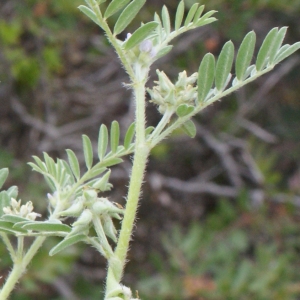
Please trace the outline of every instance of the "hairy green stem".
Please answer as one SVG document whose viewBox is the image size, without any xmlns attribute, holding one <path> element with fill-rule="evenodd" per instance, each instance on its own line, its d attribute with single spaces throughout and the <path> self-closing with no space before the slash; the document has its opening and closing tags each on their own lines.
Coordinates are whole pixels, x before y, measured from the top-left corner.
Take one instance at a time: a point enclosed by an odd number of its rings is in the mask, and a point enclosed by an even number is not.
<svg viewBox="0 0 300 300">
<path fill-rule="evenodd" d="M 108 39 L 108 40 L 114 48 L 120 59 L 124 67 L 132 81 L 134 80 L 135 76 L 134 72 L 127 58 L 125 53 L 120 45 L 117 40 L 115 36 L 110 29 L 106 21 L 103 17 L 101 12 L 99 6 L 96 1 L 92 1 L 92 8 L 97 17 L 97 18 L 100 23 L 102 28 L 105 32 Z"/>
<path fill-rule="evenodd" d="M 121 280 L 126 262 L 126 258 L 136 215 L 140 193 L 143 181 L 147 160 L 149 155 L 150 149 L 146 143 L 145 138 L 145 79 L 142 80 L 133 84 L 136 103 L 136 137 L 133 163 L 127 199 L 127 202 L 121 229 L 117 245 L 114 253 L 114 257 L 109 261 L 106 290 L 106 300 L 110 293 L 114 290 Z"/>
<path fill-rule="evenodd" d="M 171 118 L 174 112 L 173 110 L 167 110 L 164 114 L 162 118 L 152 133 L 150 137 L 150 139 L 152 139 L 160 135 L 160 134 L 165 127 L 170 122 L 170 118 Z"/>
<path fill-rule="evenodd" d="M 102 249 L 105 251 L 100 253 L 104 254 L 102 255 L 108 259 L 113 255 L 113 251 L 112 251 L 111 247 L 108 242 L 106 236 L 102 227 L 102 225 L 98 216 L 94 216 L 96 217 L 93 217 L 93 221 L 94 227 L 102 245 Z"/>
</svg>

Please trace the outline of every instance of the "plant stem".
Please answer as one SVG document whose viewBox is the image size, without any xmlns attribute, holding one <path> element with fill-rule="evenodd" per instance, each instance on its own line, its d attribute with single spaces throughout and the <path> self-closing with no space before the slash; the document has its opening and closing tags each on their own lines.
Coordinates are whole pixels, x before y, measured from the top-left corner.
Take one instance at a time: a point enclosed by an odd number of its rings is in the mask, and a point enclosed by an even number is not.
<svg viewBox="0 0 300 300">
<path fill-rule="evenodd" d="M 106 236 L 102 227 L 100 220 L 98 216 L 94 216 L 96 217 L 93 217 L 93 221 L 94 227 L 99 238 L 102 244 L 102 249 L 105 251 L 101 252 L 104 257 L 108 259 L 113 255 L 113 252 L 110 245 L 107 240 Z"/>
<path fill-rule="evenodd" d="M 159 135 L 168 123 L 169 123 L 170 119 L 174 112 L 173 110 L 167 110 L 164 114 L 161 120 L 160 121 L 157 125 L 155 129 L 152 133 L 150 137 L 150 141 L 151 140 L 155 137 L 159 136 Z"/>
<path fill-rule="evenodd" d="M 37 252 L 44 242 L 47 236 L 40 236 L 35 239 L 25 254 L 23 253 L 24 237 L 20 236 L 18 239 L 18 248 L 16 251 L 10 246 L 9 249 L 14 264 L 11 272 L 7 278 L 5 283 L 0 291 L 0 299 L 5 300 L 7 299 L 17 283 L 26 270 L 28 265 Z M 11 245 L 8 238 L 2 235 L 3 240 L 5 241 L 6 245 L 10 245 Z M 52 220 L 56 218 L 56 214 L 54 212 L 49 219 Z"/>
<path fill-rule="evenodd" d="M 133 85 L 136 103 L 136 137 L 133 163 L 127 199 L 127 202 L 121 229 L 117 245 L 114 253 L 114 257 L 109 261 L 106 290 L 106 297 L 116 288 L 116 284 L 120 282 L 126 262 L 126 258 L 137 210 L 139 198 L 144 176 L 147 161 L 150 150 L 145 140 L 145 80 L 146 76 L 143 76 L 141 81 L 132 84 Z"/>
<path fill-rule="evenodd" d="M 92 1 L 92 6 L 93 10 L 96 15 L 97 19 L 100 23 L 103 30 L 104 30 L 109 41 L 116 51 L 124 67 L 132 81 L 134 80 L 135 76 L 134 77 L 134 72 L 122 48 L 117 41 L 116 37 L 114 35 L 110 29 L 106 21 L 103 17 L 101 12 L 99 6 L 96 1 Z"/>
<path fill-rule="evenodd" d="M 0 235 L 6 247 L 10 254 L 12 260 L 14 261 L 14 260 L 16 256 L 16 254 L 14 249 L 6 233 L 1 232 Z"/>
<path fill-rule="evenodd" d="M 0 292 L 0 299 L 2 300 L 6 300 L 9 296 L 11 292 L 14 288 L 20 278 L 26 270 L 27 267 L 38 250 L 43 243 L 45 239 L 45 237 L 37 237 L 25 255 L 23 257 L 22 253 L 17 253 L 17 256 L 14 261 L 14 265 L 12 270 L 7 279 L 3 287 Z"/>
</svg>

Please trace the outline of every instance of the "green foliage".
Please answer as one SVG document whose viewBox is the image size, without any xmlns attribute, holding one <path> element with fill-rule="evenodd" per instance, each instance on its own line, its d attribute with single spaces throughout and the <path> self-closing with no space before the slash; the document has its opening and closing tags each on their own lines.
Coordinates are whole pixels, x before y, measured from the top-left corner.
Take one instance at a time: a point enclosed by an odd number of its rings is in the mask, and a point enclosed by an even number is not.
<svg viewBox="0 0 300 300">
<path fill-rule="evenodd" d="M 185 7 L 184 5 L 184 1 L 181 1 L 178 6 L 177 9 L 175 19 L 175 27 L 174 25 L 175 31 L 179 29 L 181 26 L 183 20 Z"/>
<path fill-rule="evenodd" d="M 178 13 L 175 18 L 174 31 L 171 31 L 171 23 L 170 16 L 168 10 L 165 5 L 162 9 L 161 18 L 159 16 L 156 12 L 154 16 L 154 21 L 158 22 L 159 26 L 156 30 L 157 34 L 158 44 L 164 44 L 168 43 L 177 36 L 182 33 L 213 22 L 217 19 L 211 16 L 217 11 L 211 11 L 202 16 L 201 16 L 204 9 L 203 5 L 199 7 L 198 3 L 191 7 L 185 19 L 182 15 L 183 5 L 181 1 L 176 9 Z M 181 24 L 184 20 L 183 26 L 179 27 L 179 22 L 181 26 Z"/>
<path fill-rule="evenodd" d="M 111 16 L 120 10 L 127 5 L 130 1 L 130 0 L 114 0 L 110 2 L 104 14 L 104 18 L 107 18 Z"/>
<path fill-rule="evenodd" d="M 4 168 L 0 170 L 0 187 L 1 189 L 6 180 L 8 176 L 9 172 L 7 168 Z"/>
<path fill-rule="evenodd" d="M 215 73 L 215 60 L 214 56 L 210 53 L 209 53 L 204 56 L 204 57 L 201 62 L 198 72 L 198 101 L 199 103 L 204 102 L 213 84 Z"/>
<path fill-rule="evenodd" d="M 129 25 L 139 12 L 141 8 L 142 8 L 146 1 L 147 0 L 133 0 L 122 12 L 115 24 L 114 29 L 114 34 L 116 35 L 120 33 L 125 30 L 128 25 Z"/>
<path fill-rule="evenodd" d="M 245 73 L 251 62 L 253 55 L 255 46 L 256 36 L 255 32 L 251 31 L 244 38 L 241 44 L 237 53 L 236 61 L 235 66 L 236 75 L 238 80 L 244 80 L 246 76 L 247 78 L 249 75 Z"/>
<path fill-rule="evenodd" d="M 234 57 L 234 46 L 232 42 L 228 41 L 229 42 L 225 43 L 217 60 L 215 73 L 216 75 L 215 79 L 215 83 L 216 87 L 219 92 L 223 91 L 226 87 L 228 81 L 230 80 L 231 76 L 230 72 L 232 68 L 232 65 Z"/>
<path fill-rule="evenodd" d="M 57 222 L 45 221 L 46 222 L 41 222 L 25 223 L 22 227 L 23 229 L 28 230 L 32 230 L 40 232 L 40 231 L 49 232 L 65 232 L 67 233 L 71 231 L 71 227 L 67 225 L 58 223 Z"/>
<path fill-rule="evenodd" d="M 111 143 L 111 150 L 114 155 L 116 153 L 118 149 L 120 133 L 119 124 L 118 122 L 114 121 L 111 125 L 111 129 L 110 133 L 111 133 L 110 139 Z"/>
<path fill-rule="evenodd" d="M 4 20 L 0 20 L 0 38 L 1 42 L 5 45 L 13 45 L 17 44 L 21 34 L 22 30 L 22 29 L 21 25 L 19 21 L 16 21 L 12 23 L 9 23 Z"/>
<path fill-rule="evenodd" d="M 40 68 L 38 59 L 35 57 L 29 56 L 19 49 L 14 49 L 14 50 L 6 52 L 6 57 L 12 64 L 11 70 L 13 76 L 21 87 L 32 88 L 37 85 L 40 74 Z"/>
<path fill-rule="evenodd" d="M 101 22 L 100 24 L 95 13 L 89 8 L 85 6 L 81 5 L 78 8 L 89 18 L 95 23 L 100 26 L 101 26 Z"/>
<path fill-rule="evenodd" d="M 152 256 L 152 263 L 156 267 L 157 275 L 143 280 L 138 284 L 139 292 L 143 299 L 188 299 L 203 297 L 207 299 L 256 299 L 260 300 L 267 299 L 297 299 L 300 293 L 293 289 L 293 284 L 299 280 L 296 270 L 297 249 L 288 243 L 289 237 L 284 236 L 287 229 L 292 227 L 299 234 L 299 230 L 297 224 L 291 215 L 282 216 L 283 219 L 270 217 L 267 204 L 259 210 L 254 211 L 244 206 L 248 201 L 245 195 L 240 197 L 239 207 L 225 200 L 220 200 L 214 213 L 210 215 L 203 225 L 192 223 L 188 229 L 184 230 L 178 226 L 174 226 L 173 230 L 163 236 L 163 246 L 166 253 L 164 257 L 154 252 Z M 279 228 L 273 224 L 277 222 L 281 223 Z M 280 235 L 280 242 L 277 240 Z M 270 229 L 266 232 L 266 227 Z"/>
<path fill-rule="evenodd" d="M 78 22 L 78 13 L 74 6 L 78 0 L 74 1 L 64 1 L 44 3 L 38 3 L 28 0 L 19 2 L 15 5 L 12 18 L 3 17 L 0 22 L 0 32 L 1 54 L 9 69 L 1 74 L 1 80 L 4 81 L 4 76 L 8 77 L 12 76 L 17 87 L 17 92 L 22 93 L 30 91 L 37 88 L 43 74 L 43 79 L 50 80 L 53 76 L 58 74 L 64 69 L 62 55 L 62 42 L 64 43 L 67 37 L 72 37 L 69 32 Z"/>
<path fill-rule="evenodd" d="M 82 189 L 84 185 L 90 185 L 94 183 L 94 177 L 96 177 L 107 170 L 107 167 L 120 163 L 122 161 L 121 157 L 130 154 L 132 150 L 130 143 L 133 137 L 132 126 L 129 127 L 128 132 L 128 136 L 126 142 L 126 146 L 119 146 L 119 124 L 116 122 L 112 122 L 110 134 L 111 151 L 107 153 L 108 139 L 108 132 L 105 125 L 100 126 L 98 145 L 98 155 L 100 162 L 99 162 L 93 166 L 93 149 L 91 141 L 86 135 L 83 135 L 83 150 L 87 171 L 81 177 L 80 172 L 79 162 L 74 152 L 69 149 L 66 150 L 68 158 L 68 162 L 59 158 L 55 164 L 54 160 L 46 153 L 44 153 L 44 163 L 40 158 L 33 156 L 35 163 L 30 162 L 29 165 L 36 171 L 44 175 L 50 188 L 54 191 L 60 191 L 73 185 L 75 185 L 76 189 L 67 192 L 69 196 L 73 193 Z"/>
<path fill-rule="evenodd" d="M 52 256 L 69 247 L 79 242 L 83 242 L 86 241 L 86 235 L 84 234 L 76 234 L 64 239 L 50 250 L 49 255 Z"/>
<path fill-rule="evenodd" d="M 149 22 L 143 25 L 134 32 L 125 43 L 125 49 L 128 50 L 129 50 L 137 45 L 147 38 L 152 32 L 154 30 L 155 30 L 158 25 L 158 23 L 154 21 L 153 22 Z"/>
<path fill-rule="evenodd" d="M 181 0 L 176 8 L 175 20 L 171 19 L 169 10 L 164 5 L 160 15 L 154 14 L 154 21 L 143 24 L 123 42 L 115 36 L 125 31 L 144 6 L 147 0 L 113 0 L 106 7 L 103 0 L 86 0 L 87 6 L 80 5 L 79 9 L 103 30 L 128 74 L 136 103 L 135 122 L 128 128 L 124 141 L 124 145 L 120 144 L 120 130 L 118 122 L 113 121 L 109 131 L 105 125 L 100 126 L 97 150 L 87 135 L 82 136 L 85 171 L 80 169 L 79 160 L 73 150 L 67 149 L 67 160 L 52 158 L 45 152 L 42 159 L 34 155 L 34 162 L 29 163 L 33 170 L 43 175 L 53 194 L 48 194 L 49 215 L 46 221 L 36 221 L 40 214 L 34 212 L 31 200 L 23 204 L 17 199 L 18 189 L 14 186 L 0 193 L 0 234 L 14 262 L 13 270 L 2 290 L 0 296 L 6 299 L 14 286 L 34 255 L 47 237 L 54 236 L 62 238 L 49 251 L 50 255 L 57 254 L 80 241 L 91 245 L 108 261 L 106 300 L 134 300 L 131 290 L 120 283 L 135 219 L 148 156 L 152 148 L 178 128 L 183 128 L 190 137 L 196 137 L 196 127 L 191 118 L 209 105 L 273 69 L 275 65 L 299 49 L 300 43 L 282 46 L 287 27 L 271 29 L 259 50 L 255 64 L 250 66 L 255 46 L 255 33 L 249 33 L 240 46 L 236 61 L 236 77 L 231 81 L 231 71 L 234 59 L 234 47 L 232 41 L 226 42 L 217 59 L 210 52 L 204 56 L 197 72 L 188 77 L 185 71 L 180 73 L 174 85 L 165 73 L 157 70 L 158 80 L 153 88 L 148 90 L 152 102 L 158 105 L 162 118 L 155 128 L 146 126 L 145 85 L 149 76 L 150 67 L 154 61 L 167 54 L 173 47 L 169 43 L 180 34 L 215 21 L 214 10 L 204 13 L 204 5 L 192 4 L 185 18 L 185 2 Z M 215 230 L 204 226 L 204 231 L 196 224 L 186 235 L 175 229 L 174 239 L 165 239 L 165 249 L 168 253 L 171 267 L 175 270 L 184 269 L 184 286 L 177 284 L 178 290 L 164 289 L 174 297 L 200 296 L 219 298 L 224 296 L 241 298 L 244 294 L 261 299 L 290 296 L 276 283 L 282 271 L 287 279 L 289 275 L 282 267 L 287 260 L 283 259 L 276 264 L 268 257 L 277 253 L 277 247 L 263 248 L 257 247 L 252 255 L 238 265 L 239 258 L 249 250 L 250 242 L 246 233 L 241 229 L 228 233 L 221 246 L 214 239 Z M 61 70 L 60 52 L 55 47 L 55 33 L 45 40 L 40 56 L 33 51 L 12 49 L 22 44 L 22 33 L 34 34 L 38 27 L 30 21 L 26 32 L 22 30 L 22 22 L 15 26 L 5 22 L 0 22 L 0 39 L 6 44 L 3 53 L 12 66 L 12 73 L 21 90 L 34 89 L 38 84 L 41 73 L 39 66 L 41 56 L 45 61 L 46 77 Z M 111 190 L 112 185 L 109 181 L 111 171 L 108 167 L 121 163 L 123 156 L 134 153 L 126 209 L 97 194 Z M 223 207 L 222 214 L 207 220 L 207 224 L 213 223 L 215 228 L 234 221 L 237 215 L 233 207 Z M 190 278 L 198 280 L 198 276 L 205 276 L 209 271 L 213 278 L 212 287 L 209 292 L 187 287 Z M 57 34 L 63 22 L 51 22 L 47 17 L 36 24 L 48 24 Z M 167 276 L 161 279 L 165 286 L 171 286 L 178 279 Z M 112 30 L 106 20 L 120 11 Z M 0 186 L 4 184 L 8 174 L 5 168 L 0 173 Z M 32 247 L 24 248 L 24 237 L 33 237 Z M 124 213 L 124 220 L 119 235 L 114 220 L 121 220 Z M 16 236 L 16 247 L 10 240 L 11 234 Z M 53 11 L 63 3 L 50 5 Z M 263 280 L 256 280 L 258 274 L 263 274 Z M 66 223 L 68 217 L 72 218 L 72 224 Z M 207 257 L 202 263 L 204 249 Z M 100 160 L 95 162 L 95 152 Z M 118 244 L 115 250 L 111 242 Z M 197 239 L 198 235 L 201 239 L 201 246 Z M 158 292 L 157 297 L 166 295 Z M 182 263 L 181 256 L 187 262 Z M 22 268 L 17 267 L 22 261 Z M 250 280 L 253 284 L 247 285 Z"/>
<path fill-rule="evenodd" d="M 190 120 L 189 120 L 183 124 L 182 128 L 187 135 L 192 138 L 194 138 L 196 135 L 196 128 L 194 123 Z"/>
<path fill-rule="evenodd" d="M 231 91 L 231 89 L 251 81 L 263 72 L 273 68 L 287 54 L 293 53 L 300 48 L 300 42 L 290 45 L 281 46 L 286 29 L 284 26 L 282 29 L 274 28 L 268 33 L 258 53 L 256 63 L 257 64 L 248 66 L 251 56 L 252 58 L 255 41 L 255 35 L 251 32 L 245 37 L 238 51 L 236 65 L 237 77 L 233 78 L 232 83 L 232 87 L 224 91 L 223 95 Z M 228 84 L 231 77 L 230 71 L 232 67 L 234 52 L 234 48 L 232 42 L 227 42 L 222 49 L 216 64 L 216 68 L 215 69 L 214 57 L 209 53 L 205 55 L 200 65 L 198 73 L 198 100 L 200 103 L 204 101 L 213 102 L 215 101 L 216 97 L 222 97 L 222 92 Z M 216 91 L 210 89 L 211 88 L 215 79 Z"/>
<path fill-rule="evenodd" d="M 184 104 L 182 104 L 177 107 L 176 113 L 178 116 L 179 117 L 183 117 L 191 113 L 194 109 L 194 107 L 190 105 Z"/>
<path fill-rule="evenodd" d="M 104 125 L 100 128 L 98 154 L 101 161 L 93 166 L 93 149 L 91 141 L 87 136 L 83 134 L 83 151 L 87 170 L 81 177 L 78 159 L 72 150 L 67 150 L 68 161 L 59 159 L 55 162 L 48 154 L 44 152 L 44 161 L 34 155 L 35 163 L 28 163 L 34 170 L 43 175 L 54 194 L 48 196 L 52 213 L 48 221 L 35 221 L 37 214 L 32 211 L 31 201 L 21 206 L 21 201 L 16 202 L 17 190 L 14 186 L 0 193 L 2 217 L 0 221 L 0 231 L 6 234 L 12 234 L 26 236 L 62 236 L 63 240 L 50 250 L 51 256 L 70 246 L 81 241 L 92 244 L 106 257 L 112 251 L 106 239 L 106 235 L 117 243 L 116 231 L 111 218 L 119 219 L 123 211 L 105 198 L 98 198 L 96 191 L 103 192 L 111 189 L 112 185 L 108 181 L 111 172 L 106 167 L 122 162 L 121 157 L 132 152 L 131 144 L 133 137 L 133 126 L 129 127 L 126 140 L 126 148 L 119 145 L 119 124 L 115 121 L 111 124 L 110 137 L 111 151 L 107 153 L 108 137 L 107 129 Z M 61 223 L 65 216 L 78 218 L 71 226 Z M 0 174 L 1 185 L 5 182 L 8 175 L 8 169 L 1 169 Z M 93 222 L 100 240 L 93 236 L 89 237 L 89 232 Z M 100 179 L 99 175 L 108 170 Z M 93 218 L 93 214 L 97 214 L 97 220 Z"/>
</svg>

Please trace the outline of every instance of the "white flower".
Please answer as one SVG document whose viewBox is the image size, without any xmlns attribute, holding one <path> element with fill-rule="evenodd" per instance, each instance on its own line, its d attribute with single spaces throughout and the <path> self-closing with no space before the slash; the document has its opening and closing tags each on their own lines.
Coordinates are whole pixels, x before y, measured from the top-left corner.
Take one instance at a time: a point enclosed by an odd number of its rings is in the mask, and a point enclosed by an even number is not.
<svg viewBox="0 0 300 300">
<path fill-rule="evenodd" d="M 151 58 L 155 57 L 155 56 L 157 53 L 157 51 L 153 45 L 152 41 L 150 40 L 145 40 L 141 42 L 139 48 L 141 52 L 144 52 L 149 53 Z"/>
<path fill-rule="evenodd" d="M 25 204 L 21 205 L 21 200 L 17 201 L 16 199 L 12 198 L 11 199 L 10 206 L 6 207 L 3 208 L 3 212 L 6 214 L 14 215 L 31 220 L 35 220 L 37 218 L 35 217 L 40 217 L 41 215 L 35 212 L 33 212 L 34 207 L 31 201 L 29 201 Z"/>
</svg>

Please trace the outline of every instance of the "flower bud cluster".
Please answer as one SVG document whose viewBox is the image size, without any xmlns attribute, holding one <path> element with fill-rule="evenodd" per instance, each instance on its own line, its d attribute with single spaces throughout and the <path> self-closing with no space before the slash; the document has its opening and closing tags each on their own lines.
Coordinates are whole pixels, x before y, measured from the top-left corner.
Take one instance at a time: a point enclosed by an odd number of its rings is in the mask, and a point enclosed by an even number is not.
<svg viewBox="0 0 300 300">
<path fill-rule="evenodd" d="M 115 218 L 120 220 L 123 213 L 123 208 L 117 204 L 110 201 L 106 198 L 98 197 L 96 190 L 90 187 L 85 187 L 82 196 L 77 197 L 69 207 L 65 210 L 60 213 L 61 216 L 71 217 L 75 217 L 76 221 L 72 225 L 72 230 L 71 235 L 81 233 L 87 234 L 91 226 L 93 226 L 93 218 L 95 217 L 99 218 L 101 225 L 106 236 L 110 237 L 113 241 L 117 242 L 117 230 L 116 230 L 112 219 Z"/>
<path fill-rule="evenodd" d="M 166 74 L 162 71 L 157 70 L 158 80 L 159 81 L 155 81 L 155 86 L 151 89 L 147 90 L 151 97 L 151 102 L 155 103 L 158 107 L 159 112 L 163 114 L 167 111 L 176 111 L 177 107 L 182 104 L 194 105 L 197 98 L 197 87 L 194 86 L 197 80 L 197 72 L 188 77 L 185 70 L 179 74 L 177 82 L 173 84 Z"/>
<path fill-rule="evenodd" d="M 21 205 L 21 200 L 17 201 L 16 199 L 12 198 L 11 197 L 10 206 L 6 207 L 3 208 L 3 212 L 6 214 L 13 215 L 28 219 L 33 221 L 37 218 L 35 217 L 40 217 L 41 215 L 33 211 L 34 208 L 32 203 L 33 202 L 29 201 L 25 204 Z"/>
</svg>

